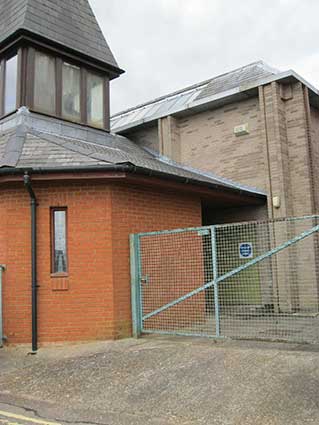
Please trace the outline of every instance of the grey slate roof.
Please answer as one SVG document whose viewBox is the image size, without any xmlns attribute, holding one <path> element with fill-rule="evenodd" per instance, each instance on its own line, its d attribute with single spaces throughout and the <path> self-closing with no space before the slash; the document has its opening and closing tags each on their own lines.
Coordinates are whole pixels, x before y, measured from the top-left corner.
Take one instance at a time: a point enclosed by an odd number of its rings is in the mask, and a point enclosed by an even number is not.
<svg viewBox="0 0 319 425">
<path fill-rule="evenodd" d="M 80 171 L 88 167 L 95 167 L 99 168 L 122 165 L 128 165 L 167 175 L 207 184 L 216 187 L 241 191 L 251 195 L 265 195 L 261 192 L 235 183 L 211 174 L 205 173 L 195 169 L 183 166 L 166 158 L 141 148 L 125 137 L 87 128 L 31 113 L 25 108 L 21 108 L 18 113 L 0 122 L 0 170 L 8 172 L 29 169 L 36 171 L 44 171 L 61 170 L 71 168 Z"/>
<path fill-rule="evenodd" d="M 0 0 L 0 44 L 7 38 L 15 33 L 19 30 L 26 30 L 83 54 L 103 62 L 114 67 L 118 68 L 118 65 L 106 41 L 90 6 L 88 0 Z"/>
<path fill-rule="evenodd" d="M 272 68 L 262 61 L 258 61 L 237 69 L 184 89 L 156 99 L 149 102 L 118 113 L 112 116 L 111 123 L 112 130 L 115 132 L 125 130 L 155 119 L 183 111 L 190 108 L 206 102 L 221 94 L 227 95 L 232 91 L 240 91 L 241 88 L 266 78 L 272 77 L 280 73 L 278 70 Z"/>
<path fill-rule="evenodd" d="M 244 67 L 240 68 L 228 73 L 218 76 L 214 78 L 202 89 L 198 95 L 195 100 L 203 99 L 214 95 L 218 93 L 232 89 L 248 83 L 249 82 L 254 81 L 273 75 L 277 72 L 269 67 L 269 66 L 262 62 L 255 62 Z"/>
</svg>

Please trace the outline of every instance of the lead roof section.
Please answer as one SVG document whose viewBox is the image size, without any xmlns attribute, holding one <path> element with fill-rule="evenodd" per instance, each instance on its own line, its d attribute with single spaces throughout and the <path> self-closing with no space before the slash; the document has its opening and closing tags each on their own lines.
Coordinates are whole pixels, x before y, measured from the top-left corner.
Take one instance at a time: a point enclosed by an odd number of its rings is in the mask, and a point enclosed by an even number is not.
<svg viewBox="0 0 319 425">
<path fill-rule="evenodd" d="M 0 0 L 0 44 L 20 30 L 23 30 L 57 43 L 79 53 L 113 67 L 119 69 L 118 65 L 97 21 L 88 0 Z"/>
<path fill-rule="evenodd" d="M 192 105 L 196 105 L 210 100 L 219 94 L 225 93 L 226 94 L 233 90 L 239 91 L 241 87 L 260 80 L 277 75 L 279 71 L 271 67 L 262 61 L 257 61 L 227 73 L 215 77 L 211 79 L 154 100 L 149 102 L 113 115 L 111 119 L 112 130 L 116 132 L 131 128 L 146 122 L 186 110 Z"/>
</svg>

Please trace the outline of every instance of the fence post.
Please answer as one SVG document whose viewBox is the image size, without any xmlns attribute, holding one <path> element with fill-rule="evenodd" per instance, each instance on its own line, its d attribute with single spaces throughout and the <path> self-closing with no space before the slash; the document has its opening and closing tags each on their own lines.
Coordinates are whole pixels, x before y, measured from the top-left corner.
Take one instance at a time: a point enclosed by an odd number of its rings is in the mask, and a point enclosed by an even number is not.
<svg viewBox="0 0 319 425">
<path fill-rule="evenodd" d="M 142 308 L 141 304 L 140 271 L 140 244 L 139 235 L 130 235 L 130 257 L 131 279 L 131 298 L 132 314 L 133 336 L 136 338 L 140 337 L 142 330 Z"/>
<path fill-rule="evenodd" d="M 3 311 L 2 306 L 3 298 L 2 293 L 3 295 L 2 286 L 2 281 L 3 271 L 5 270 L 5 266 L 1 265 L 0 266 L 0 349 L 3 345 L 4 336 L 3 331 Z"/>
<path fill-rule="evenodd" d="M 214 297 L 215 311 L 216 333 L 216 337 L 220 337 L 220 316 L 219 293 L 219 289 L 217 280 L 218 278 L 218 264 L 217 249 L 216 230 L 216 226 L 212 226 L 211 229 L 211 239 L 212 255 L 213 277 Z"/>
</svg>

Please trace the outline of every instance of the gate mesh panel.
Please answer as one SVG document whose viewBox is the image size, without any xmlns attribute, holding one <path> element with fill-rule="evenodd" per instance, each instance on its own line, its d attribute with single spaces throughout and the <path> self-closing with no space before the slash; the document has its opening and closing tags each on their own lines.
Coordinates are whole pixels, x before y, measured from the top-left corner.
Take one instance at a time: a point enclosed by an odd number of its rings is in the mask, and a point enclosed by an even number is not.
<svg viewBox="0 0 319 425">
<path fill-rule="evenodd" d="M 211 256 L 211 242 L 210 237 L 200 235 L 198 231 L 187 231 L 182 233 L 161 234 L 141 239 L 142 285 L 143 314 L 145 315 L 154 311 L 203 285 L 211 279 L 209 267 L 204 265 L 209 263 Z M 206 322 L 206 308 L 205 293 L 201 292 L 180 303 L 167 309 L 144 322 L 144 330 L 164 330 L 180 332 L 189 331 L 193 332 L 198 328 L 202 333 Z"/>
<path fill-rule="evenodd" d="M 308 342 L 319 342 L 318 291 L 318 245 L 318 217 L 303 218 L 221 225 L 204 228 L 140 235 L 141 289 L 141 298 L 144 332 L 260 339 Z M 214 291 L 213 281 L 218 287 L 218 293 Z"/>
</svg>

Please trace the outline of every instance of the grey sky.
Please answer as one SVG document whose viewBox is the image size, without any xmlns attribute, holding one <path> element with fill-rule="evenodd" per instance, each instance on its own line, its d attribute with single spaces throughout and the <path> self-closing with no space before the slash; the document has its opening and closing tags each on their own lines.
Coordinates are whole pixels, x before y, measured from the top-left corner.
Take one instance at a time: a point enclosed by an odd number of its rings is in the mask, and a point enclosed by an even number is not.
<svg viewBox="0 0 319 425">
<path fill-rule="evenodd" d="M 318 28 L 319 4 L 318 0 L 176 0 L 90 0 L 103 31 L 120 66 L 126 70 L 126 74 L 113 82 L 111 87 L 112 105 L 112 113 L 125 109 L 156 97 L 201 81 L 256 60 L 262 59 L 271 65 L 282 70 L 293 69 L 315 86 L 319 88 L 319 67 Z"/>
</svg>

